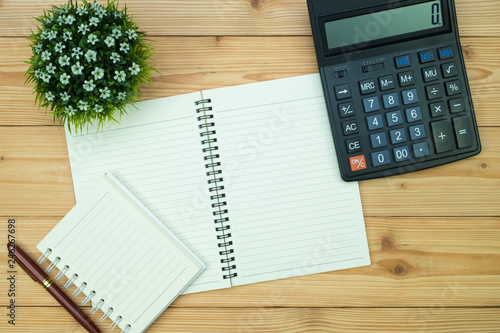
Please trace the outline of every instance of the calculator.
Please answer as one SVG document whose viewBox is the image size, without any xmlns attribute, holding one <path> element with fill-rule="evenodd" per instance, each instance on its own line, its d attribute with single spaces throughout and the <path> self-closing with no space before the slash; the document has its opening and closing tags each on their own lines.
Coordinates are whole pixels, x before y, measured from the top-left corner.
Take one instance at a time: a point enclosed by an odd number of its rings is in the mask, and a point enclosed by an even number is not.
<svg viewBox="0 0 500 333">
<path fill-rule="evenodd" d="M 396 175 L 437 166 L 479 154 L 481 147 L 477 125 L 459 38 L 454 0 L 408 0 L 398 1 L 376 0 L 308 0 L 309 13 L 319 69 L 341 174 L 344 181 L 356 181 Z"/>
</svg>

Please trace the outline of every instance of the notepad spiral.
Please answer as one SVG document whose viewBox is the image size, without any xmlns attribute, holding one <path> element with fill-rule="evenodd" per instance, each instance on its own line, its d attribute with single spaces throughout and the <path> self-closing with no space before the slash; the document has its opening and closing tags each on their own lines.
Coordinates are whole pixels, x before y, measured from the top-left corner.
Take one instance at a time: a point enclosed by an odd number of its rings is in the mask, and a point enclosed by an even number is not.
<svg viewBox="0 0 500 333">
<path fill-rule="evenodd" d="M 52 272 L 62 260 L 58 255 L 54 260 L 48 259 L 52 252 L 52 249 L 48 248 L 37 260 L 38 264 L 43 264 L 47 259 L 52 262 L 46 269 L 47 272 Z M 106 302 L 103 298 L 92 304 L 91 314 L 95 313 L 103 307 Z M 77 273 L 74 273 L 64 285 L 64 289 L 67 289 L 73 285 L 79 277 Z M 55 278 L 55 282 L 60 279 L 69 271 L 70 267 L 69 265 L 64 265 Z M 82 282 L 76 290 L 71 295 L 75 297 L 79 296 L 87 286 L 87 282 Z M 96 291 L 92 290 L 81 303 L 82 306 L 88 304 L 96 294 Z M 122 316 L 118 315 L 113 321 L 108 328 L 112 330 L 122 322 Z M 101 323 L 113 313 L 113 308 L 110 306 L 100 319 Z M 127 324 L 121 333 L 128 333 L 131 329 L 131 325 Z"/>
<path fill-rule="evenodd" d="M 237 277 L 235 258 L 229 218 L 227 206 L 222 167 L 220 159 L 219 148 L 217 144 L 217 133 L 215 129 L 215 118 L 211 104 L 211 99 L 203 99 L 195 102 L 198 117 L 201 141 L 203 157 L 207 171 L 206 174 L 209 187 L 211 206 L 214 210 L 212 211 L 214 218 L 215 229 L 217 237 L 221 264 L 224 279 L 228 279 Z"/>
</svg>

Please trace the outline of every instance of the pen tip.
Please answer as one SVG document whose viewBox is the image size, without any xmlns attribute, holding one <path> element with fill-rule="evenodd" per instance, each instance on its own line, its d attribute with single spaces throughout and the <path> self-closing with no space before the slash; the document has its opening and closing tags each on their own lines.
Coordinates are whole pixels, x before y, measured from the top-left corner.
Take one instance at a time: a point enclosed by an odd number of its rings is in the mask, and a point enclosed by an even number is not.
<svg viewBox="0 0 500 333">
<path fill-rule="evenodd" d="M 7 245 L 8 251 L 11 252 L 14 250 L 14 244 L 10 242 L 8 242 Z"/>
</svg>

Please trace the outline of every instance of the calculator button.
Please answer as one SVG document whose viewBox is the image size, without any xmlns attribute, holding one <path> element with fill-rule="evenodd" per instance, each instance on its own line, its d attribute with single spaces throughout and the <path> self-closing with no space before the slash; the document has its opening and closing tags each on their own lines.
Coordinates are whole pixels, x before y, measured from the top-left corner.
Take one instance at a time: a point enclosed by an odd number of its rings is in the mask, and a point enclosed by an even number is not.
<svg viewBox="0 0 500 333">
<path fill-rule="evenodd" d="M 459 99 L 454 99 L 449 101 L 451 113 L 457 113 L 466 111 L 464 100 L 463 98 L 457 98 Z"/>
<path fill-rule="evenodd" d="M 407 71 L 409 72 L 399 73 L 398 76 L 399 82 L 401 87 L 403 87 L 413 85 L 415 84 L 415 80 L 413 71 Z"/>
<path fill-rule="evenodd" d="M 387 141 L 386 136 L 384 132 L 379 133 L 370 135 L 370 139 L 372 148 L 378 148 L 387 146 Z"/>
<path fill-rule="evenodd" d="M 443 96 L 442 88 L 440 84 L 435 84 L 437 85 L 428 86 L 426 87 L 426 91 L 428 99 L 431 100 L 435 99 L 440 98 Z"/>
<path fill-rule="evenodd" d="M 393 75 L 389 75 L 378 78 L 379 82 L 380 90 L 383 91 L 391 90 L 396 88 L 396 84 Z"/>
<path fill-rule="evenodd" d="M 398 129 L 390 131 L 390 136 L 392 145 L 393 144 L 398 144 L 402 143 L 407 142 L 407 139 L 406 134 L 404 128 L 400 128 L 402 129 Z"/>
<path fill-rule="evenodd" d="M 399 69 L 412 66 L 411 65 L 410 55 L 405 55 L 404 56 L 396 57 L 395 60 L 396 68 Z"/>
<path fill-rule="evenodd" d="M 409 127 L 410 138 L 413 142 L 414 141 L 426 138 L 426 134 L 425 129 L 423 124 L 418 125 Z"/>
<path fill-rule="evenodd" d="M 422 64 L 431 62 L 435 61 L 435 54 L 434 50 L 426 50 L 428 51 L 419 52 L 419 57 L 420 61 Z"/>
<path fill-rule="evenodd" d="M 390 157 L 388 149 L 380 152 L 371 153 L 372 165 L 375 167 L 390 164 Z"/>
<path fill-rule="evenodd" d="M 447 112 L 446 106 L 444 102 L 439 102 L 437 103 L 430 104 L 430 110 L 432 118 L 442 116 L 448 113 Z"/>
<path fill-rule="evenodd" d="M 376 111 L 380 110 L 380 106 L 378 97 L 373 97 L 371 98 L 363 99 L 363 103 L 365 112 L 367 113 Z"/>
<path fill-rule="evenodd" d="M 403 119 L 400 111 L 393 111 L 395 112 L 390 112 L 386 114 L 387 122 L 389 127 L 391 127 L 399 125 L 403 123 Z"/>
<path fill-rule="evenodd" d="M 419 107 L 415 107 L 413 108 L 409 108 L 405 110 L 407 122 L 411 123 L 414 122 L 422 120 L 422 115 L 421 108 Z"/>
<path fill-rule="evenodd" d="M 394 148 L 393 150 L 394 158 L 395 162 L 400 162 L 405 161 L 410 159 L 410 154 L 408 146 L 403 146 L 405 147 Z"/>
<path fill-rule="evenodd" d="M 462 92 L 462 90 L 460 82 L 457 79 L 456 81 L 448 82 L 446 83 L 446 87 L 447 95 L 450 96 L 463 93 Z"/>
<path fill-rule="evenodd" d="M 429 150 L 428 144 L 427 142 L 423 142 L 421 143 L 413 144 L 412 149 L 413 147 L 413 153 L 415 158 L 422 158 L 430 155 Z"/>
<path fill-rule="evenodd" d="M 354 139 L 346 140 L 347 151 L 348 153 L 349 154 L 361 151 L 362 150 L 361 143 L 359 138 Z"/>
<path fill-rule="evenodd" d="M 360 81 L 359 84 L 362 96 L 363 95 L 364 95 L 376 92 L 376 86 L 375 81 L 374 79 L 370 79 L 368 80 Z"/>
<path fill-rule="evenodd" d="M 382 96 L 384 105 L 384 108 L 387 109 L 397 107 L 400 105 L 398 95 L 395 93 L 391 93 L 393 94 L 384 95 Z"/>
<path fill-rule="evenodd" d="M 352 97 L 352 93 L 351 91 L 350 84 L 344 84 L 335 87 L 335 92 L 337 100 L 340 100 L 350 98 Z"/>
<path fill-rule="evenodd" d="M 429 82 L 434 81 L 439 79 L 439 74 L 437 66 L 434 66 L 430 67 L 422 69 L 424 81 L 427 82 Z"/>
<path fill-rule="evenodd" d="M 350 167 L 352 172 L 363 170 L 367 168 L 366 160 L 364 155 L 360 155 L 358 156 L 350 157 L 349 160 Z"/>
<path fill-rule="evenodd" d="M 444 78 L 448 78 L 456 76 L 458 76 L 458 70 L 457 66 L 455 62 L 450 63 L 444 64 L 441 66 L 443 75 Z"/>
<path fill-rule="evenodd" d="M 379 113 L 378 115 L 370 116 L 366 118 L 367 120 L 368 129 L 371 131 L 372 130 L 383 128 L 383 126 L 384 126 L 382 117 Z"/>
<path fill-rule="evenodd" d="M 340 113 L 340 117 L 343 118 L 355 115 L 355 111 L 354 104 L 353 102 L 348 102 L 350 103 L 339 104 L 338 107 Z"/>
<path fill-rule="evenodd" d="M 344 135 L 346 136 L 358 133 L 359 131 L 357 123 L 357 121 L 348 121 L 342 123 L 343 131 Z"/>
<path fill-rule="evenodd" d="M 446 48 L 442 48 L 438 49 L 439 56 L 440 60 L 442 60 L 452 58 L 454 57 L 454 52 L 452 47 L 444 47 Z"/>
<path fill-rule="evenodd" d="M 472 136 L 470 130 L 469 122 L 467 117 L 463 116 L 464 117 L 458 117 L 453 119 L 454 127 L 457 140 L 458 146 L 460 149 L 470 147 L 474 144 L 473 143 Z"/>
<path fill-rule="evenodd" d="M 452 134 L 450 126 L 450 122 L 447 120 L 440 121 L 431 123 L 431 126 L 434 140 L 436 149 L 436 153 L 442 153 L 450 151 L 454 149 Z"/>
<path fill-rule="evenodd" d="M 419 101 L 418 94 L 416 89 L 410 89 L 412 90 L 407 90 L 402 92 L 403 102 L 404 105 L 412 104 L 414 103 L 418 103 Z"/>
</svg>

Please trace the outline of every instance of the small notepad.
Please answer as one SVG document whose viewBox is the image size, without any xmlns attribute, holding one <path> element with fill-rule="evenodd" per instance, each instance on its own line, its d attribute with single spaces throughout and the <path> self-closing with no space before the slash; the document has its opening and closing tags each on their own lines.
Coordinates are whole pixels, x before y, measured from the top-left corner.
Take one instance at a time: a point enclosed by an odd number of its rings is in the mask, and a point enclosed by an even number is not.
<svg viewBox="0 0 500 333">
<path fill-rule="evenodd" d="M 84 302 L 92 301 L 92 313 L 99 309 L 104 312 L 102 320 L 107 316 L 126 333 L 143 332 L 166 308 L 204 269 L 204 264 L 188 249 L 112 175 L 107 172 L 86 197 L 77 204 L 36 247 L 44 254 L 39 262 L 48 258 L 52 263 L 49 269 L 57 267 L 60 271 L 56 278 L 66 275 L 69 279 L 65 286 L 67 288 L 73 283 L 77 286 L 74 295 L 81 291 L 87 296 Z"/>
</svg>

